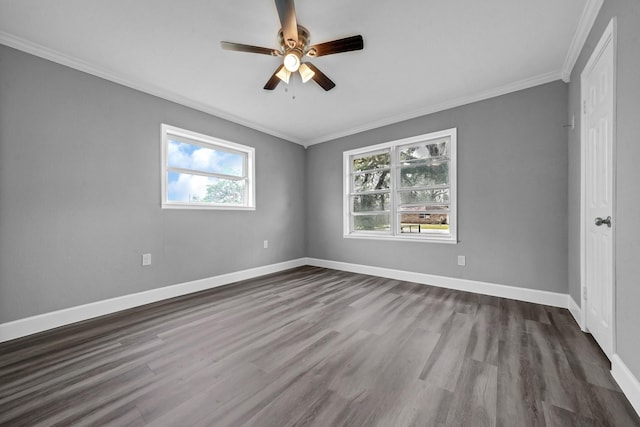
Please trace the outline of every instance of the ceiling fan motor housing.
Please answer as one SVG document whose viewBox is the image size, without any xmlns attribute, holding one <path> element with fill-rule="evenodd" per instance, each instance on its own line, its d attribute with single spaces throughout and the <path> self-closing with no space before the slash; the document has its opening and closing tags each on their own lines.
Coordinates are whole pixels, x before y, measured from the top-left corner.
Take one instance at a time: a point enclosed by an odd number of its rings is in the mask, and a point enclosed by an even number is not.
<svg viewBox="0 0 640 427">
<path fill-rule="evenodd" d="M 290 50 L 294 49 L 299 51 L 302 55 L 306 54 L 306 50 L 308 49 L 310 39 L 310 35 L 308 30 L 302 26 L 298 25 L 297 27 L 298 31 L 298 41 L 296 44 L 294 40 L 286 40 L 285 41 L 282 28 L 278 33 L 278 40 L 280 45 L 282 49 L 285 54 Z"/>
</svg>

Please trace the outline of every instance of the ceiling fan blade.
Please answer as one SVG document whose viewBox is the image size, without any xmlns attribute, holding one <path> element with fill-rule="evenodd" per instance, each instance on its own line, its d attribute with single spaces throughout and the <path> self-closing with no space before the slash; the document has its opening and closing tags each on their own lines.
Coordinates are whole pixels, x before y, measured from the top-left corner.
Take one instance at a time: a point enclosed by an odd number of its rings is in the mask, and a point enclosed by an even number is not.
<svg viewBox="0 0 640 427">
<path fill-rule="evenodd" d="M 310 46 L 308 50 L 308 56 L 317 57 L 327 55 L 363 49 L 363 39 L 361 35 L 358 35 Z"/>
<path fill-rule="evenodd" d="M 294 47 L 298 42 L 298 31 L 294 0 L 275 0 L 275 2 L 282 28 L 283 36 L 286 45 L 288 40 L 294 40 Z"/>
<path fill-rule="evenodd" d="M 277 75 L 280 70 L 285 66 L 281 65 L 275 70 L 275 71 L 267 82 L 264 87 L 265 90 L 274 90 L 277 86 L 281 80 Z"/>
<path fill-rule="evenodd" d="M 279 54 L 277 50 L 268 48 L 255 46 L 223 41 L 220 42 L 222 49 L 241 52 L 245 52 L 263 54 L 275 56 Z"/>
<path fill-rule="evenodd" d="M 331 80 L 323 73 L 319 69 L 309 62 L 304 62 L 314 73 L 312 79 L 322 87 L 326 91 L 328 91 L 335 87 L 335 83 Z"/>
</svg>

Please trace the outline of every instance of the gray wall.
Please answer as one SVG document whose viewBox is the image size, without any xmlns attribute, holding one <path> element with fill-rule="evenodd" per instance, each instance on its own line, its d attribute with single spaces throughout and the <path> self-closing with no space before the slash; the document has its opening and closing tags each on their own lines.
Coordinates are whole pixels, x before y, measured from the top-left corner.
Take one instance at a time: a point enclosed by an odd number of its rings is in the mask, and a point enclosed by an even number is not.
<svg viewBox="0 0 640 427">
<path fill-rule="evenodd" d="M 565 293 L 567 289 L 567 131 L 563 127 L 567 122 L 567 84 L 558 81 L 544 85 L 448 110 L 310 147 L 307 151 L 307 255 L 311 257 L 425 273 Z M 377 241 L 357 239 L 344 239 L 342 235 L 342 153 L 346 150 L 444 129 L 458 127 L 458 244 Z M 457 267 L 457 255 L 466 255 L 467 267 Z"/>
<path fill-rule="evenodd" d="M 576 116 L 576 131 L 570 133 L 569 144 L 570 151 L 569 208 L 569 272 L 570 294 L 576 302 L 580 304 L 580 278 L 579 263 L 580 239 L 579 232 L 580 210 L 580 134 L 579 130 L 580 104 L 580 76 L 589 58 L 610 20 L 617 16 L 617 57 L 616 124 L 617 138 L 616 173 L 615 243 L 616 259 L 615 263 L 617 324 L 617 352 L 636 378 L 640 378 L 640 335 L 637 330 L 640 323 L 640 311 L 637 306 L 640 301 L 640 264 L 638 260 L 640 253 L 640 154 L 640 3 L 636 0 L 606 0 L 591 31 L 572 73 L 569 91 L 569 113 Z"/>
<path fill-rule="evenodd" d="M 0 45 L 0 323 L 104 299 L 292 259 L 304 257 L 304 170 L 305 152 L 302 147 L 212 116 L 70 69 Z M 255 147 L 257 160 L 257 208 L 256 212 L 161 210 L 160 205 L 160 126 L 162 122 Z M 141 268 L 141 255 L 144 251 L 153 253 L 153 266 Z M 263 249 L 263 239 L 269 239 L 270 249 Z"/>
</svg>

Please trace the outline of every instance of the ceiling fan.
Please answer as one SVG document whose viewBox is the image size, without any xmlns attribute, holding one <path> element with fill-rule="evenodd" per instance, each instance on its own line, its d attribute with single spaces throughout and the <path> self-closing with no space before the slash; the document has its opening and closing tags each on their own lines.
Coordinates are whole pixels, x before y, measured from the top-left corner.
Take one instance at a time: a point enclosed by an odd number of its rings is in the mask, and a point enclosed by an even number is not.
<svg viewBox="0 0 640 427">
<path fill-rule="evenodd" d="M 274 0 L 282 27 L 278 33 L 278 37 L 280 45 L 280 49 L 273 49 L 224 41 L 221 42 L 221 47 L 226 50 L 263 54 L 282 57 L 282 63 L 276 70 L 264 86 L 264 90 L 274 90 L 281 80 L 288 84 L 291 74 L 298 71 L 304 84 L 311 78 L 326 91 L 331 90 L 336 84 L 310 62 L 303 62 L 303 57 L 318 57 L 333 54 L 363 49 L 363 39 L 361 35 L 354 36 L 309 46 L 310 35 L 307 29 L 297 24 L 295 11 L 294 0 Z"/>
</svg>

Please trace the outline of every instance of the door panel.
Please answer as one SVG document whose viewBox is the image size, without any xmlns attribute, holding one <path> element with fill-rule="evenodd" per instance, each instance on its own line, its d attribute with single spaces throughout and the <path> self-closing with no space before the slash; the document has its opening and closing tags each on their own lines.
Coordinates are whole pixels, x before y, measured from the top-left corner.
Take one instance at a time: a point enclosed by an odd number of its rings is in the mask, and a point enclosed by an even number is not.
<svg viewBox="0 0 640 427">
<path fill-rule="evenodd" d="M 585 242 L 585 276 L 586 298 L 584 307 L 586 311 L 585 321 L 587 330 L 591 333 L 607 355 L 611 356 L 613 352 L 613 292 L 614 286 L 613 261 L 613 239 L 614 221 L 607 225 L 606 220 L 613 217 L 613 165 L 614 89 L 614 50 L 613 35 L 605 33 L 603 45 L 595 50 L 582 76 L 583 94 L 583 120 L 586 140 L 583 145 L 586 157 L 585 168 Z M 604 220 L 597 225 L 596 218 Z"/>
</svg>

